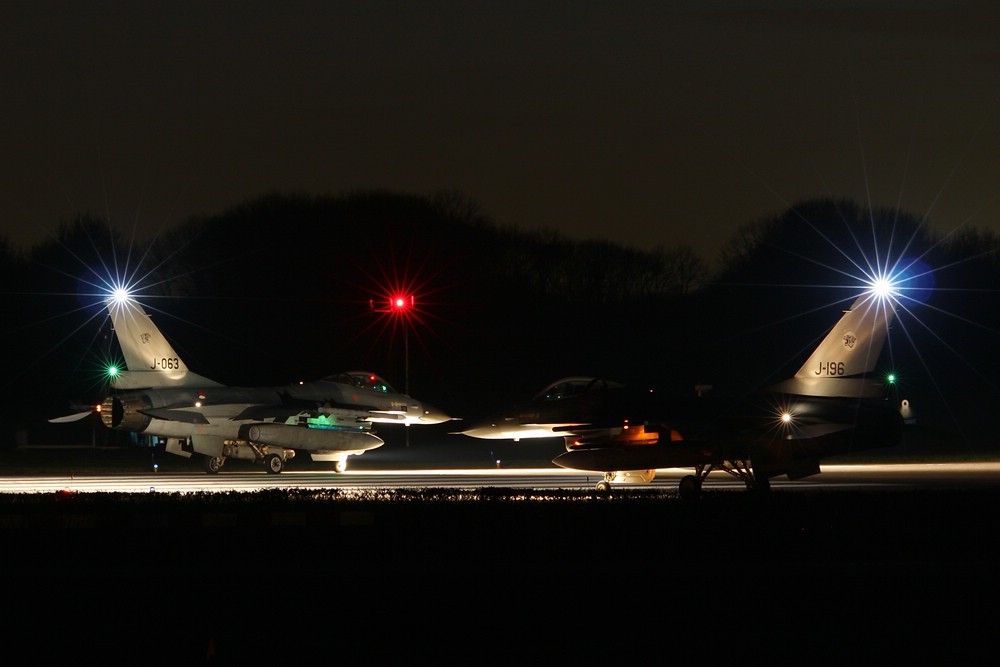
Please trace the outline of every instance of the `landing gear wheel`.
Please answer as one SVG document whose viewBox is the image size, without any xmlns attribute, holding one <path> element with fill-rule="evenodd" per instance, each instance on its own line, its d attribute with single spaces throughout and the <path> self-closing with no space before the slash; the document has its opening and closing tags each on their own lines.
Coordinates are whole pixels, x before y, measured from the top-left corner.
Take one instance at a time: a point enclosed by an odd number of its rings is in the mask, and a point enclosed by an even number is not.
<svg viewBox="0 0 1000 667">
<path fill-rule="evenodd" d="M 342 473 L 346 470 L 347 466 L 347 460 L 339 460 L 334 462 L 334 471 L 338 473 Z"/>
<path fill-rule="evenodd" d="M 270 474 L 277 474 L 283 471 L 284 462 L 280 456 L 276 454 L 268 454 L 264 459 L 265 470 Z"/>
<path fill-rule="evenodd" d="M 603 493 L 607 493 L 611 491 L 611 486 L 609 482 L 602 480 L 596 484 L 596 491 Z"/>
<path fill-rule="evenodd" d="M 218 457 L 205 456 L 203 462 L 205 471 L 209 474 L 218 474 L 224 464 L 225 458 L 220 456 Z"/>
<path fill-rule="evenodd" d="M 701 490 L 701 479 L 694 475 L 686 475 L 679 481 L 679 494 L 682 499 L 694 499 L 700 496 Z"/>
</svg>

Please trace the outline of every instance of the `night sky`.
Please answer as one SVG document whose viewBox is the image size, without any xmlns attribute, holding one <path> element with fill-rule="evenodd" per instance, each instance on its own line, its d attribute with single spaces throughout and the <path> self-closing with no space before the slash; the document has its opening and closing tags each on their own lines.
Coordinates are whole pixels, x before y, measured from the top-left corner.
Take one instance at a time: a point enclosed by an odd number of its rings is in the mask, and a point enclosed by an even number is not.
<svg viewBox="0 0 1000 667">
<path fill-rule="evenodd" d="M 115 224 L 146 239 L 190 216 L 208 216 L 273 191 L 333 195 L 371 187 L 422 194 L 453 190 L 469 197 L 499 224 L 554 229 L 574 238 L 607 239 L 646 249 L 687 244 L 711 262 L 737 226 L 779 213 L 797 200 L 830 196 L 903 208 L 947 231 L 963 225 L 1000 232 L 1000 4 L 993 2 L 860 1 L 490 2 L 319 2 L 311 0 L 200 2 L 1 0 L 0 5 L 0 166 L 0 230 L 19 246 L 40 241 L 81 212 L 110 217 Z"/>
</svg>

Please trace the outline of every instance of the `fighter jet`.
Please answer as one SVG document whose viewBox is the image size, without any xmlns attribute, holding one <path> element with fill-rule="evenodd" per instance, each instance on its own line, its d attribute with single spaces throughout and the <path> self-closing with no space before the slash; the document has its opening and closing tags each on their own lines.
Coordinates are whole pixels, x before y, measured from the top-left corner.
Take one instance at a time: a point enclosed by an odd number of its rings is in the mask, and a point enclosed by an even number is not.
<svg viewBox="0 0 1000 667">
<path fill-rule="evenodd" d="M 394 390 L 381 376 L 365 371 L 348 372 L 313 381 L 272 387 L 229 387 L 191 372 L 139 303 L 125 294 L 118 294 L 105 301 L 127 368 L 111 377 L 112 392 L 96 408 L 106 428 L 164 437 L 166 452 L 182 456 L 202 455 L 207 473 L 218 473 L 229 458 L 244 459 L 263 464 L 268 473 L 280 473 L 297 451 L 307 451 L 313 460 L 332 461 L 337 472 L 346 470 L 347 458 L 379 447 L 385 442 L 374 433 L 373 424 L 386 423 L 413 425 L 436 424 L 452 419 L 441 410 Z M 50 422 L 65 422 L 88 417 L 92 410 L 50 420 Z"/>
<path fill-rule="evenodd" d="M 872 374 L 895 312 L 892 298 L 873 289 L 857 298 L 794 376 L 753 396 L 715 397 L 708 386 L 686 395 L 673 396 L 591 377 L 569 377 L 556 380 L 524 404 L 458 432 L 474 438 L 511 439 L 564 437 L 565 452 L 553 458 L 553 463 L 564 468 L 604 473 L 597 490 L 609 491 L 612 483 L 650 483 L 659 468 L 694 468 L 680 483 L 681 496 L 698 496 L 704 479 L 715 469 L 741 479 L 749 489 L 767 490 L 771 478 L 781 475 L 796 479 L 820 473 L 820 459 L 840 453 L 897 445 L 903 433 L 900 405 L 886 397 L 884 387 Z"/>
</svg>

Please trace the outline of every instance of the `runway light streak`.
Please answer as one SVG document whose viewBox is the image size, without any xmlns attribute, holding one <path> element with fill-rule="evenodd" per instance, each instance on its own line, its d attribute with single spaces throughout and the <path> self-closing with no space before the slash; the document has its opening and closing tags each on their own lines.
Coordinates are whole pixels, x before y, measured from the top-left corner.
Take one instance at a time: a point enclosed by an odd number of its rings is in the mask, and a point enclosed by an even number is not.
<svg viewBox="0 0 1000 667">
<path fill-rule="evenodd" d="M 464 469 L 449 470 L 412 470 L 348 471 L 336 474 L 284 471 L 279 479 L 263 473 L 237 474 L 208 478 L 202 474 L 95 475 L 79 477 L 0 477 L 0 493 L 37 494 L 54 494 L 67 500 L 89 494 L 154 492 L 169 495 L 257 495 L 264 489 L 281 490 L 296 498 L 326 501 L 430 501 L 461 500 L 480 502 L 485 499 L 516 502 L 549 499 L 557 501 L 606 502 L 665 493 L 664 498 L 675 498 L 676 482 L 691 469 L 675 468 L 657 469 L 657 480 L 652 484 L 619 490 L 607 497 L 595 493 L 586 479 L 596 477 L 575 471 L 544 468 L 497 470 L 492 468 Z M 833 464 L 823 466 L 823 474 L 807 480 L 791 481 L 775 480 L 775 484 L 785 489 L 834 488 L 847 485 L 874 488 L 881 485 L 946 485 L 951 489 L 957 480 L 964 484 L 988 484 L 995 487 L 1000 471 L 1000 461 L 972 462 Z M 706 482 L 715 489 L 742 488 L 742 482 L 720 478 Z M 364 520 L 363 512 L 344 512 L 346 520 Z M 212 513 L 214 520 L 231 516 Z M 117 521 L 116 514 L 110 513 L 106 520 Z"/>
</svg>

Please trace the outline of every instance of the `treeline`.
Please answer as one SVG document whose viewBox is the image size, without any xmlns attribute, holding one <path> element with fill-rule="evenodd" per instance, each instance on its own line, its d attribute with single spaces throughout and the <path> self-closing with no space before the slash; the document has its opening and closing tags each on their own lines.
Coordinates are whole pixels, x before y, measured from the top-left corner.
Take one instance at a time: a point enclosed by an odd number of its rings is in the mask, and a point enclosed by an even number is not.
<svg viewBox="0 0 1000 667">
<path fill-rule="evenodd" d="M 748 223 L 726 242 L 715 270 L 687 246 L 641 250 L 606 241 L 576 241 L 549 230 L 526 231 L 495 223 L 476 203 L 454 192 L 430 198 L 378 190 L 331 197 L 274 193 L 211 217 L 193 218 L 142 244 L 100 218 L 83 217 L 63 225 L 52 239 L 20 252 L 0 237 L 0 268 L 9 312 L 1 330 L 10 370 L 2 389 L 5 424 L 26 429 L 104 395 L 103 364 L 117 353 L 101 302 L 103 293 L 119 279 L 137 287 L 144 303 L 187 363 L 201 374 L 229 384 L 276 384 L 361 368 L 378 371 L 397 386 L 461 416 L 474 416 L 532 393 L 562 375 L 594 374 L 682 392 L 699 383 L 741 392 L 790 374 L 858 292 L 859 280 L 881 270 L 904 271 L 906 288 L 886 364 L 899 369 L 901 389 L 953 424 L 965 420 L 970 409 L 998 398 L 990 369 L 996 368 L 1000 314 L 995 301 L 1000 241 L 993 233 L 970 228 L 944 236 L 923 220 L 895 209 L 869 211 L 849 201 L 805 201 L 774 217 Z M 385 313 L 389 294 L 400 289 L 414 294 L 414 309 L 406 320 Z"/>
</svg>

